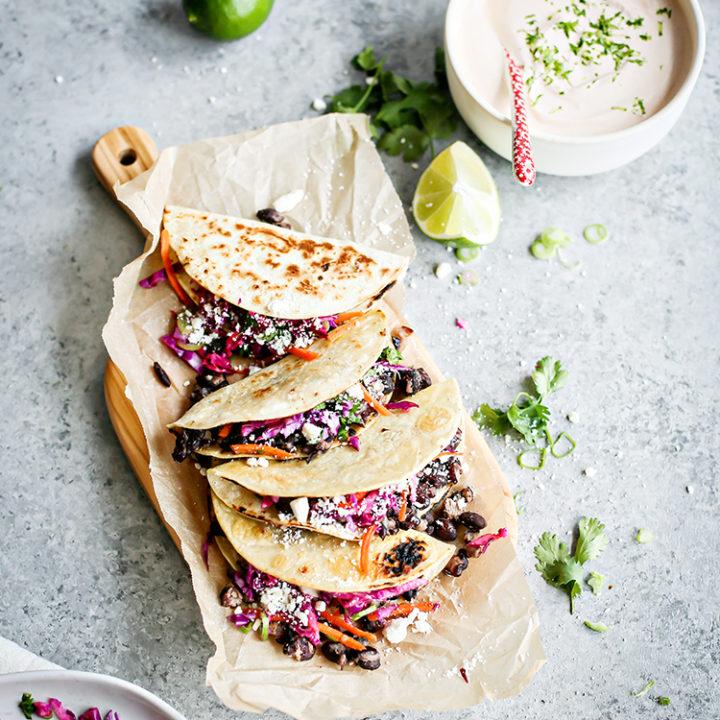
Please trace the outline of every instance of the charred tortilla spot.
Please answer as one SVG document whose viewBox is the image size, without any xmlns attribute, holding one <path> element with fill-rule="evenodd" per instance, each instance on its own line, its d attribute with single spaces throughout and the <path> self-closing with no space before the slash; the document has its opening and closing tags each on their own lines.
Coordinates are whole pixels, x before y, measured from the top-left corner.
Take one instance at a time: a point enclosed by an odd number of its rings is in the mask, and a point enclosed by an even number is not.
<svg viewBox="0 0 720 720">
<path fill-rule="evenodd" d="M 328 262 L 324 262 L 322 266 L 322 270 L 325 272 L 327 272 L 330 266 L 330 263 Z"/>
<path fill-rule="evenodd" d="M 397 283 L 394 279 L 393 281 L 384 287 L 378 294 L 373 297 L 373 300 L 376 301 L 383 297 L 383 295 L 387 292 Z"/>
<path fill-rule="evenodd" d="M 309 568 L 305 565 L 304 565 L 299 568 L 299 572 L 302 574 L 304 574 L 308 572 Z"/>
<path fill-rule="evenodd" d="M 296 276 L 300 274 L 300 270 L 298 266 L 293 264 L 288 266 L 286 272 L 287 275 Z"/>
<path fill-rule="evenodd" d="M 386 573 L 397 577 L 406 573 L 414 568 L 424 560 L 427 548 L 426 542 L 411 539 L 392 548 L 383 558 L 383 568 Z"/>
</svg>

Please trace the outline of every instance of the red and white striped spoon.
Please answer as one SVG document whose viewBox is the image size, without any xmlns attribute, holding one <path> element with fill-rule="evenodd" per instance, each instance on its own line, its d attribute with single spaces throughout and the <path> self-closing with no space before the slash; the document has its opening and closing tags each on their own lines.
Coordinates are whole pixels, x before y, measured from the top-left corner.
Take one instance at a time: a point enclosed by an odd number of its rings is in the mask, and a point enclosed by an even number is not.
<svg viewBox="0 0 720 720">
<path fill-rule="evenodd" d="M 512 107 L 512 127 L 513 133 L 512 144 L 513 169 L 515 177 L 522 185 L 530 186 L 535 182 L 536 172 L 532 151 L 528 127 L 525 97 L 525 89 L 522 74 L 522 69 L 507 49 L 505 50 L 513 100 Z"/>
</svg>

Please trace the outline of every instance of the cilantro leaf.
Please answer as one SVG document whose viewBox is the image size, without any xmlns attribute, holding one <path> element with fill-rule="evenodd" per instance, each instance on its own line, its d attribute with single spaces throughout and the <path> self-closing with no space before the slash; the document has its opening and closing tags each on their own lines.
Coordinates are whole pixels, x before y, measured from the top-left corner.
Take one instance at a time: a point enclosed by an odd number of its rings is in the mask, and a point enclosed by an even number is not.
<svg viewBox="0 0 720 720">
<path fill-rule="evenodd" d="M 575 550 L 574 557 L 581 565 L 590 560 L 597 558 L 607 546 L 608 542 L 608 538 L 603 533 L 605 526 L 598 519 L 583 517 L 579 522 L 579 535 L 577 544 Z"/>
<path fill-rule="evenodd" d="M 532 378 L 534 383 L 540 400 L 558 390 L 565 385 L 568 375 L 567 371 L 563 370 L 560 362 L 555 360 L 549 356 L 544 356 L 536 365 L 532 374 Z"/>
<path fill-rule="evenodd" d="M 328 106 L 330 112 L 337 112 L 342 113 L 362 111 L 355 108 L 357 108 L 366 90 L 367 89 L 359 85 L 353 85 L 343 90 L 336 95 L 331 97 L 331 101 Z"/>
<path fill-rule="evenodd" d="M 476 411 L 472 416 L 473 421 L 480 427 L 487 428 L 493 431 L 494 435 L 501 435 L 505 434 L 510 430 L 512 426 L 505 413 L 499 409 L 493 409 L 487 404 L 482 404 L 479 411 Z"/>
<path fill-rule="evenodd" d="M 414 161 L 420 158 L 428 147 L 429 141 L 428 136 L 419 129 L 413 125 L 405 124 L 385 133 L 378 142 L 378 147 L 386 152 L 390 155 L 397 155 L 402 153 L 404 161 Z"/>
<path fill-rule="evenodd" d="M 20 709 L 23 713 L 26 718 L 31 718 L 34 711 L 34 699 L 30 693 L 23 693 L 19 705 Z"/>
<path fill-rule="evenodd" d="M 544 435 L 550 415 L 548 408 L 546 406 L 532 402 L 528 404 L 519 405 L 516 400 L 507 411 L 507 417 L 512 426 L 522 435 L 527 444 L 535 447 Z"/>
<path fill-rule="evenodd" d="M 330 97 L 328 112 L 352 113 L 365 111 L 370 117 L 371 135 L 377 142 L 379 148 L 391 155 L 402 155 L 405 161 L 418 160 L 429 146 L 434 154 L 433 139 L 448 139 L 456 131 L 458 116 L 449 91 L 445 74 L 444 55 L 441 49 L 436 50 L 434 75 L 436 83 L 414 82 L 383 67 L 387 57 L 377 59 L 373 46 L 368 46 L 352 58 L 353 68 L 366 74 L 366 83 L 353 85 Z"/>
<path fill-rule="evenodd" d="M 391 346 L 387 346 L 380 354 L 380 358 L 392 364 L 403 364 L 403 358 L 401 354 L 398 350 Z"/>
<path fill-rule="evenodd" d="M 570 612 L 574 614 L 574 600 L 582 593 L 583 565 L 587 560 L 596 558 L 605 548 L 609 539 L 602 533 L 605 526 L 596 519 L 583 517 L 579 522 L 579 537 L 574 554 L 571 556 L 567 545 L 555 535 L 548 532 L 543 533 L 534 549 L 534 553 L 537 560 L 536 568 L 548 584 L 566 590 L 570 599 Z"/>
<path fill-rule="evenodd" d="M 354 57 L 351 62 L 356 69 L 371 72 L 375 70 L 379 64 L 375 57 L 373 46 L 366 46 L 363 50 Z"/>
</svg>

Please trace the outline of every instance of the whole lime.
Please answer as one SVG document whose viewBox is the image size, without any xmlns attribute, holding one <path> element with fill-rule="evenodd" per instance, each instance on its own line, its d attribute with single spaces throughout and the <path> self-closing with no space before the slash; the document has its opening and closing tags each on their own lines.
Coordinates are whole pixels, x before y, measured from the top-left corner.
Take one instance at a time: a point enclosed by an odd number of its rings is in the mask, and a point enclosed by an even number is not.
<svg viewBox="0 0 720 720">
<path fill-rule="evenodd" d="M 273 0 L 183 0 L 183 8 L 190 24 L 199 31 L 218 40 L 234 40 L 245 36 L 257 30 L 267 18 L 273 6 Z"/>
</svg>

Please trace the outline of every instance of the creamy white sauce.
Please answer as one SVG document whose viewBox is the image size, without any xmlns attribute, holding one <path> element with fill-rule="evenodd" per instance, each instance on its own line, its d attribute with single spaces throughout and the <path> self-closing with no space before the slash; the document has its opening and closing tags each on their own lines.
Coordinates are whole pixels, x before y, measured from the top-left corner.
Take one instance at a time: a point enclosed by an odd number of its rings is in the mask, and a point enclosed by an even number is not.
<svg viewBox="0 0 720 720">
<path fill-rule="evenodd" d="M 458 6 L 448 27 L 448 49 L 453 66 L 467 88 L 501 114 L 510 116 L 510 96 L 503 46 L 524 66 L 528 99 L 528 118 L 530 131 L 563 136 L 586 136 L 604 134 L 635 125 L 658 111 L 672 98 L 687 75 L 692 61 L 693 46 L 686 20 L 677 0 L 476 0 L 455 0 Z"/>
</svg>

